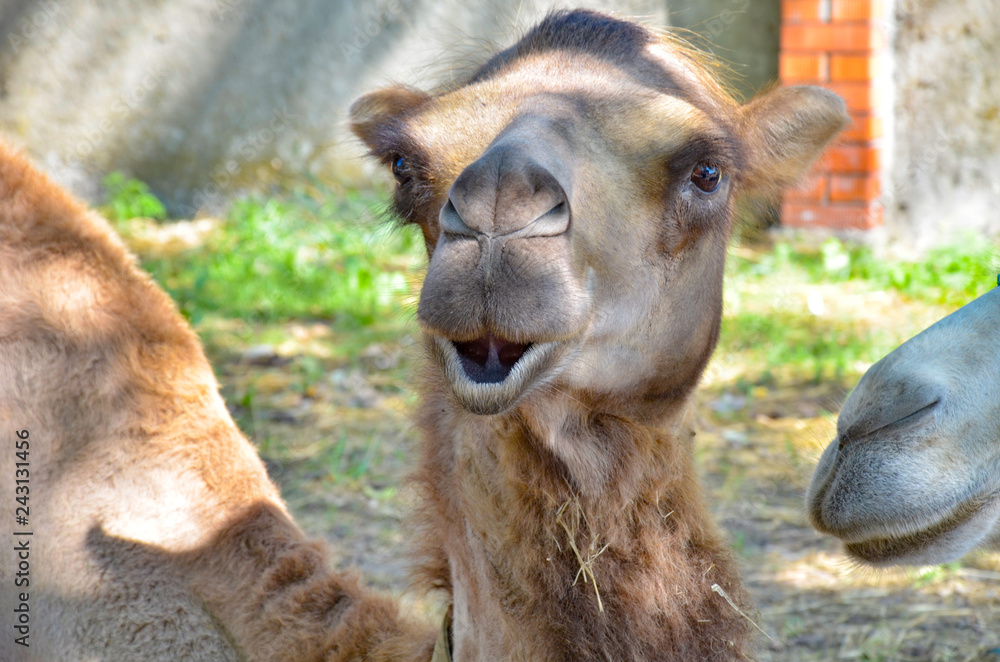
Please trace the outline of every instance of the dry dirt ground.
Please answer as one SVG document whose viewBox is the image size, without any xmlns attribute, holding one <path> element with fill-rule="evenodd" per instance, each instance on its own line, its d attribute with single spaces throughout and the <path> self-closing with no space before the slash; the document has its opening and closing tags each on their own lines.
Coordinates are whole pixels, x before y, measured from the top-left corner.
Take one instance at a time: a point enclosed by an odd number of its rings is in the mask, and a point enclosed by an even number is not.
<svg viewBox="0 0 1000 662">
<path fill-rule="evenodd" d="M 728 377 L 726 350 L 722 347 L 700 390 L 700 426 L 697 457 L 716 515 L 741 560 L 746 581 L 759 609 L 754 619 L 760 627 L 759 661 L 896 660 L 970 661 L 1000 660 L 1000 561 L 993 555 L 973 556 L 950 566 L 884 573 L 853 567 L 833 540 L 818 536 L 805 522 L 801 497 L 814 463 L 834 431 L 836 415 L 850 383 L 739 388 Z M 340 567 L 357 567 L 371 584 L 399 594 L 407 587 L 407 526 L 413 496 L 404 483 L 418 438 L 407 417 L 416 400 L 405 382 L 419 351 L 412 336 L 370 345 L 355 360 L 339 366 L 322 358 L 331 355 L 325 345 L 338 342 L 328 327 L 319 323 L 284 325 L 282 343 L 248 348 L 219 341 L 226 333 L 207 333 L 208 349 L 234 414 L 256 443 L 301 525 L 311 534 L 329 539 L 337 550 Z M 432 599 L 405 596 L 415 608 L 433 612 L 440 607 Z"/>
</svg>

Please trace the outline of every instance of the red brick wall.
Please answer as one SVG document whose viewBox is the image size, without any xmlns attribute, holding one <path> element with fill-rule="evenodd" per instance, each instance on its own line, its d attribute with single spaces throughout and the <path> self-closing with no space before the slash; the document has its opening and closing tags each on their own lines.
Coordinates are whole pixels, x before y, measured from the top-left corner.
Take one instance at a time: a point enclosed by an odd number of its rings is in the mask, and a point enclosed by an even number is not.
<svg viewBox="0 0 1000 662">
<path fill-rule="evenodd" d="M 890 109 L 884 99 L 883 58 L 888 57 L 885 29 L 885 3 L 881 0 L 782 0 L 780 76 L 783 85 L 808 84 L 821 85 L 841 95 L 847 104 L 853 122 L 838 141 L 831 146 L 813 169 L 803 186 L 786 194 L 781 207 L 781 224 L 793 227 L 823 227 L 833 229 L 870 229 L 882 224 L 882 208 L 878 201 L 881 191 L 880 171 L 883 151 L 883 121 Z"/>
</svg>

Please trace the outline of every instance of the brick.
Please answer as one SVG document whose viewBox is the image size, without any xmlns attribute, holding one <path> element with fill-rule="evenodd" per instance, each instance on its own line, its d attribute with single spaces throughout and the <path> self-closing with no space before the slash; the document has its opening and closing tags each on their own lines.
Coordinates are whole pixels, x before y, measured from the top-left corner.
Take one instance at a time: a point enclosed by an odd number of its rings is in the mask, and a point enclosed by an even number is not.
<svg viewBox="0 0 1000 662">
<path fill-rule="evenodd" d="M 823 0 L 782 0 L 781 7 L 781 20 L 784 22 L 796 22 L 821 20 L 823 17 Z"/>
<path fill-rule="evenodd" d="M 852 82 L 848 83 L 832 83 L 825 86 L 842 97 L 847 105 L 848 111 L 870 111 L 874 109 L 877 99 L 876 91 L 873 85 L 869 82 Z"/>
<path fill-rule="evenodd" d="M 808 203 L 816 203 L 825 202 L 828 185 L 828 176 L 824 173 L 810 175 L 799 185 L 787 190 L 785 196 L 785 200 Z"/>
<path fill-rule="evenodd" d="M 880 168 L 880 149 L 872 145 L 850 145 L 840 144 L 827 149 L 823 162 L 824 166 L 832 173 L 871 173 L 878 172 Z"/>
<path fill-rule="evenodd" d="M 883 208 L 879 203 L 863 204 L 802 204 L 784 201 L 781 208 L 781 224 L 790 227 L 811 228 L 820 227 L 838 230 L 867 230 L 883 225 Z"/>
<path fill-rule="evenodd" d="M 829 198 L 831 202 L 871 202 L 878 199 L 881 191 L 879 177 L 875 175 L 864 175 L 860 176 L 835 174 L 830 177 L 829 187 L 830 193 Z"/>
<path fill-rule="evenodd" d="M 833 21 L 860 21 L 877 20 L 884 17 L 885 6 L 882 0 L 831 0 L 831 17 Z"/>
<path fill-rule="evenodd" d="M 805 82 L 820 83 L 828 80 L 827 69 L 827 56 L 822 54 L 816 55 L 797 55 L 781 54 L 780 59 L 780 77 L 782 81 L 801 83 Z"/>
<path fill-rule="evenodd" d="M 860 56 L 835 54 L 830 57 L 829 64 L 830 80 L 835 82 L 854 81 L 865 81 L 875 78 L 879 72 L 880 60 L 877 56 L 864 55 Z"/>
<path fill-rule="evenodd" d="M 840 134 L 840 139 L 844 141 L 849 141 L 862 142 L 874 140 L 883 137 L 883 123 L 882 118 L 865 112 L 850 112 L 852 121 L 848 128 Z"/>
<path fill-rule="evenodd" d="M 800 23 L 781 26 L 781 51 L 816 52 L 867 52 L 885 47 L 885 35 L 876 25 L 865 23 L 847 23 L 837 24 L 815 23 Z"/>
</svg>

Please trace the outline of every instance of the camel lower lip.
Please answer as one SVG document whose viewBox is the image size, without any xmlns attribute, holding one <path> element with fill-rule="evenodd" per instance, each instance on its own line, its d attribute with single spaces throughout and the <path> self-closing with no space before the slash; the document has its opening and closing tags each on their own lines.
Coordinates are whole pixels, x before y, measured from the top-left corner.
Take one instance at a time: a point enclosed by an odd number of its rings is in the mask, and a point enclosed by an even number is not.
<svg viewBox="0 0 1000 662">
<path fill-rule="evenodd" d="M 875 565 L 887 565 L 900 562 L 915 555 L 920 555 L 942 544 L 952 533 L 970 522 L 989 504 L 997 498 L 997 493 L 985 496 L 973 498 L 956 508 L 951 515 L 925 528 L 914 532 L 880 537 L 874 537 L 857 541 L 845 541 L 845 549 L 854 557 Z"/>
</svg>

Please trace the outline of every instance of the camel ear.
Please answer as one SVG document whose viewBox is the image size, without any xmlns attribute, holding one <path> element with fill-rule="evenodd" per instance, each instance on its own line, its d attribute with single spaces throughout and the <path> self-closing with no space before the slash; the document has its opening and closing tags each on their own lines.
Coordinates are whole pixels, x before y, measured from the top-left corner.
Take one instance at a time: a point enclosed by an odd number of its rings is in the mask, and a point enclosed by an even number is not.
<svg viewBox="0 0 1000 662">
<path fill-rule="evenodd" d="M 379 132 L 392 120 L 415 108 L 430 98 L 428 94 L 420 91 L 402 87 L 388 87 L 365 94 L 353 102 L 349 109 L 350 125 L 352 132 L 371 148 L 375 149 Z"/>
<path fill-rule="evenodd" d="M 807 86 L 778 87 L 759 95 L 740 108 L 743 131 L 751 155 L 745 180 L 745 187 L 752 192 L 765 195 L 776 195 L 801 178 L 827 145 L 850 121 L 844 100 L 834 93 L 819 87 Z"/>
</svg>

